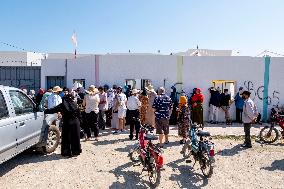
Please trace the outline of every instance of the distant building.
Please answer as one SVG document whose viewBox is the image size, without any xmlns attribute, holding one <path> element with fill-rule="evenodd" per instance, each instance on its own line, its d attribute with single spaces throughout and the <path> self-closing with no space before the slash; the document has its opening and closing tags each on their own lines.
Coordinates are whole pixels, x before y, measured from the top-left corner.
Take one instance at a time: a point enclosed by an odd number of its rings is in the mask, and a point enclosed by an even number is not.
<svg viewBox="0 0 284 189">
<path fill-rule="evenodd" d="M 175 54 L 175 55 L 186 56 L 239 56 L 239 52 L 238 51 L 228 50 L 218 50 L 202 49 L 190 49 L 184 52 L 180 52 Z"/>
</svg>

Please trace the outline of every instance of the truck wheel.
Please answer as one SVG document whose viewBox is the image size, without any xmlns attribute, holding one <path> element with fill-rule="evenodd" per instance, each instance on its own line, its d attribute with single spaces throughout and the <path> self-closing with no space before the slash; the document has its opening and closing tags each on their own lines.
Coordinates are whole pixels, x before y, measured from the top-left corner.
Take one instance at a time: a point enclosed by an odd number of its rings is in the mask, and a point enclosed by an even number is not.
<svg viewBox="0 0 284 189">
<path fill-rule="evenodd" d="M 60 132 L 58 128 L 54 125 L 52 125 L 49 127 L 48 134 L 46 149 L 46 153 L 51 153 L 55 151 L 58 146 L 60 142 Z"/>
</svg>

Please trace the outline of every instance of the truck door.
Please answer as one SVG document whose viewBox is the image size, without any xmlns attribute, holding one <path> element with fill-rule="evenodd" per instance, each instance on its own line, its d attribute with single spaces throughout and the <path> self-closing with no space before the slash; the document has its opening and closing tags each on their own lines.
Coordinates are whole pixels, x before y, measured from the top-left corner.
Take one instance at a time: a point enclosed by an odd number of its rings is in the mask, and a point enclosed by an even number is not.
<svg viewBox="0 0 284 189">
<path fill-rule="evenodd" d="M 14 109 L 15 119 L 17 123 L 17 130 L 16 134 L 17 140 L 17 152 L 21 152 L 38 143 L 39 142 L 42 129 L 43 125 L 44 116 L 43 112 L 35 112 L 34 110 L 35 106 L 31 99 L 25 94 L 20 91 L 16 90 L 10 90 L 9 93 L 13 106 Z"/>
<path fill-rule="evenodd" d="M 5 100 L 4 95 L 0 89 L 0 163 L 1 163 L 6 160 L 11 158 L 16 152 L 16 125 L 15 120 L 12 119 L 10 114 L 8 110 L 8 106 Z"/>
</svg>

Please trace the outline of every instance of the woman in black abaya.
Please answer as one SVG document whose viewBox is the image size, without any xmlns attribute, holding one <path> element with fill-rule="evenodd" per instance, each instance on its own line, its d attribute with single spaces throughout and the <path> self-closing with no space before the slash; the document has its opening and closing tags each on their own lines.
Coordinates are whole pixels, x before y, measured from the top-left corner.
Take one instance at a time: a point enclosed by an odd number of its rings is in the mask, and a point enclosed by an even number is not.
<svg viewBox="0 0 284 189">
<path fill-rule="evenodd" d="M 62 99 L 62 103 L 55 107 L 51 109 L 45 110 L 46 115 L 47 114 L 51 114 L 59 112 L 62 114 L 62 118 L 63 120 L 61 138 L 62 138 L 61 145 L 61 155 L 70 157 L 79 155 L 82 152 L 80 142 L 80 111 L 77 105 L 74 101 L 74 97 L 66 91 L 64 91 L 65 95 Z"/>
</svg>

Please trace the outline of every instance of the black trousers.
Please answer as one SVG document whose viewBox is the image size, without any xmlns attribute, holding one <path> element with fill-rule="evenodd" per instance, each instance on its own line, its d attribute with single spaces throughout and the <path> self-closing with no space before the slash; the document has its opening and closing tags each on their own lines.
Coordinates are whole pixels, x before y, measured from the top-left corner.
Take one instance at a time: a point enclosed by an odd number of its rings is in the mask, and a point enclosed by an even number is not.
<svg viewBox="0 0 284 189">
<path fill-rule="evenodd" d="M 244 142 L 247 146 L 251 146 L 251 136 L 250 135 L 251 123 L 244 123 L 244 127 L 245 137 L 245 142 Z"/>
<path fill-rule="evenodd" d="M 243 109 L 240 109 L 236 108 L 236 122 L 241 123 L 242 123 L 242 115 Z"/>
<path fill-rule="evenodd" d="M 133 118 L 137 118 L 138 119 L 140 115 L 139 110 L 129 110 L 129 116 L 130 120 L 129 118 L 130 126 L 130 133 L 129 137 L 132 141 L 133 137 L 134 128 L 135 126 L 136 134 L 136 138 L 138 138 L 138 136 L 140 129 L 140 122 L 138 121 L 133 119 Z"/>
<path fill-rule="evenodd" d="M 112 112 L 112 108 L 108 109 L 105 113 L 106 113 L 106 125 L 107 127 L 111 127 Z"/>
<path fill-rule="evenodd" d="M 64 156 L 78 155 L 81 153 L 80 134 L 80 122 L 78 118 L 67 118 L 69 119 L 64 119 L 62 127 L 62 133 L 61 150 L 61 154 Z"/>
<path fill-rule="evenodd" d="M 91 137 L 91 131 L 95 132 L 94 133 L 94 136 L 97 137 L 98 137 L 99 133 L 98 122 L 98 114 L 97 114 L 93 111 L 91 112 L 86 114 L 86 117 L 87 125 L 84 130 L 84 131 L 87 135 L 87 137 Z"/>
</svg>

